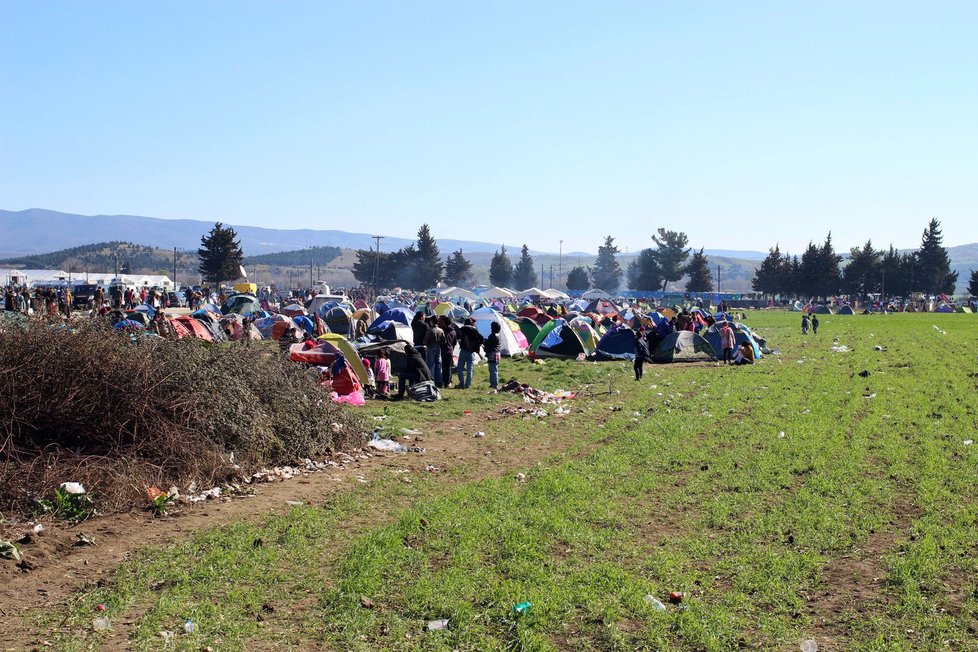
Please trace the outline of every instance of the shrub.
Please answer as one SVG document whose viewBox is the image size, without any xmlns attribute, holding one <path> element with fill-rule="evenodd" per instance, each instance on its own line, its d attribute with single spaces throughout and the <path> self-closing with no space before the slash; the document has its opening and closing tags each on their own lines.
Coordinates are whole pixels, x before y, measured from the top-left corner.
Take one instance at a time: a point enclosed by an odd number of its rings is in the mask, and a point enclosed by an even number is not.
<svg viewBox="0 0 978 652">
<path fill-rule="evenodd" d="M 0 331 L 0 510 L 30 511 L 38 499 L 51 496 L 62 481 L 82 481 L 96 497 L 101 512 L 129 506 L 143 496 L 146 485 L 217 484 L 259 467 L 284 463 L 363 445 L 365 428 L 357 414 L 330 401 L 328 393 L 309 377 L 306 371 L 260 343 L 216 345 L 194 339 L 171 341 L 154 338 L 131 339 L 100 322 L 90 322 L 76 330 L 34 323 L 27 327 Z"/>
</svg>

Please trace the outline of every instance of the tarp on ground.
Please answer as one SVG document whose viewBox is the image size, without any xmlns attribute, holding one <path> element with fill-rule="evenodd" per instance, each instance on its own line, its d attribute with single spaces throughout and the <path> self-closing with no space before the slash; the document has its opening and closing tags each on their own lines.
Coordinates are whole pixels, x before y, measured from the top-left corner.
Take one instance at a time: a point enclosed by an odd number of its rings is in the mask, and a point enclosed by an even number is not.
<svg viewBox="0 0 978 652">
<path fill-rule="evenodd" d="M 692 362 L 712 361 L 716 360 L 713 348 L 707 340 L 692 331 L 677 331 L 665 337 L 656 347 L 652 355 L 653 361 L 657 363 Z"/>
</svg>

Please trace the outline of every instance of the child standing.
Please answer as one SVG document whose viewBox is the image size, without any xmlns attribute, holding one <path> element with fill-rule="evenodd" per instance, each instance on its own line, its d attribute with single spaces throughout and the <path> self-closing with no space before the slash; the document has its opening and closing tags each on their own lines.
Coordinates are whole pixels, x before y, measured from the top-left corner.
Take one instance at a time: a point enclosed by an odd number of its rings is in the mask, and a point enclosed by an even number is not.
<svg viewBox="0 0 978 652">
<path fill-rule="evenodd" d="M 375 362 L 375 375 L 377 386 L 377 392 L 379 396 L 388 397 L 391 374 L 391 369 L 388 351 L 385 347 L 378 352 L 378 356 Z"/>
<path fill-rule="evenodd" d="M 643 367 L 644 363 L 650 356 L 648 341 L 640 330 L 635 332 L 635 355 L 634 364 L 635 380 L 638 381 L 642 380 L 644 370 Z"/>
</svg>

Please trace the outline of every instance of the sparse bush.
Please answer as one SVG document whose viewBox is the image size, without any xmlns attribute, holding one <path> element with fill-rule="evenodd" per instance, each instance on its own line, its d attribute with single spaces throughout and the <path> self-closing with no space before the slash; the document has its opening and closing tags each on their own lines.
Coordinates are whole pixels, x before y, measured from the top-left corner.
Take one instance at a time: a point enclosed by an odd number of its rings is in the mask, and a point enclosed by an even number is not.
<svg viewBox="0 0 978 652">
<path fill-rule="evenodd" d="M 53 495 L 54 488 L 64 481 L 82 481 L 97 498 L 99 511 L 109 511 L 138 502 L 149 484 L 217 484 L 249 469 L 321 455 L 362 444 L 365 428 L 355 412 L 332 403 L 327 392 L 308 377 L 304 370 L 261 345 L 215 345 L 191 338 L 174 342 L 152 338 L 133 341 L 98 322 L 74 330 L 37 324 L 25 329 L 7 329 L 0 334 L 0 511 L 30 512 L 38 499 Z"/>
</svg>

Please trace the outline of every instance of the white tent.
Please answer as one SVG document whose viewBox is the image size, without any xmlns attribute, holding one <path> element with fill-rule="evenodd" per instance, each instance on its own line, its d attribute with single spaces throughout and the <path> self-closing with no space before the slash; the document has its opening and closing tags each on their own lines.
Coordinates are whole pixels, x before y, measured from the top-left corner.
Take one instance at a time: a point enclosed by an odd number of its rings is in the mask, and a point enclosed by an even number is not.
<svg viewBox="0 0 978 652">
<path fill-rule="evenodd" d="M 463 288 L 455 287 L 450 287 L 438 291 L 437 296 L 442 299 L 453 298 L 458 298 L 475 299 L 476 295 L 472 292 Z"/>
<path fill-rule="evenodd" d="M 569 299 L 569 296 L 565 293 L 561 291 L 552 288 L 544 291 L 546 296 L 552 299 Z"/>
<path fill-rule="evenodd" d="M 488 307 L 483 307 L 471 313 L 471 317 L 475 322 L 475 326 L 483 337 L 488 337 L 491 332 L 491 324 L 496 321 L 501 327 L 499 335 L 501 346 L 501 354 L 505 356 L 519 356 L 525 353 L 525 348 L 518 340 L 507 319 L 497 311 Z"/>
<path fill-rule="evenodd" d="M 539 297 L 550 298 L 545 291 L 535 287 L 531 287 L 531 288 L 524 290 L 516 295 L 517 298 L 522 299 L 532 297 Z"/>
<path fill-rule="evenodd" d="M 478 297 L 481 299 L 509 299 L 514 298 L 515 294 L 511 291 L 500 287 L 492 287 L 484 292 Z"/>
<path fill-rule="evenodd" d="M 582 296 L 583 299 L 610 299 L 612 295 L 600 289 L 594 289 L 584 293 Z"/>
</svg>

